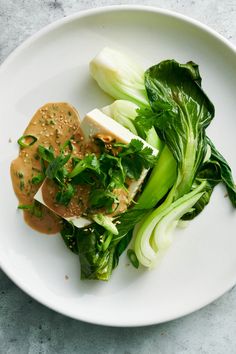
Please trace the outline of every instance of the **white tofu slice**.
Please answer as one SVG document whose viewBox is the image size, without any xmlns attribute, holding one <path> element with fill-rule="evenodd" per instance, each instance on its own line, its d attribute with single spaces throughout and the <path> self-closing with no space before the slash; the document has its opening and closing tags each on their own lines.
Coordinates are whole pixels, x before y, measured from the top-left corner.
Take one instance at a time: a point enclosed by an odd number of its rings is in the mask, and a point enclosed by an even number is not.
<svg viewBox="0 0 236 354">
<path fill-rule="evenodd" d="M 158 154 L 158 150 L 154 148 L 150 145 L 144 140 L 131 132 L 116 121 L 111 118 L 98 109 L 94 109 L 85 115 L 81 123 L 81 128 L 83 132 L 85 140 L 89 140 L 93 137 L 98 134 L 102 134 L 110 136 L 118 142 L 129 144 L 132 139 L 137 139 L 143 142 L 144 146 L 148 146 L 153 150 L 153 154 L 156 155 Z"/>
<path fill-rule="evenodd" d="M 85 141 L 88 141 L 92 138 L 98 134 L 105 135 L 114 139 L 118 142 L 129 144 L 132 139 L 137 139 L 143 142 L 144 146 L 147 146 L 151 148 L 155 157 L 158 153 L 158 150 L 149 145 L 149 144 L 139 137 L 135 135 L 111 118 L 106 115 L 98 109 L 94 109 L 86 115 L 83 119 L 81 123 L 81 128 L 83 132 Z M 129 187 L 129 197 L 130 201 L 133 199 L 144 180 L 147 174 L 148 170 L 144 169 L 140 177 L 137 181 L 132 182 Z M 79 217 L 73 216 L 74 217 L 65 218 L 65 220 L 72 222 L 76 227 L 81 228 L 87 226 L 92 223 L 92 221 L 83 217 Z M 33 199 L 48 207 L 45 203 L 43 199 L 42 192 L 42 185 Z"/>
</svg>

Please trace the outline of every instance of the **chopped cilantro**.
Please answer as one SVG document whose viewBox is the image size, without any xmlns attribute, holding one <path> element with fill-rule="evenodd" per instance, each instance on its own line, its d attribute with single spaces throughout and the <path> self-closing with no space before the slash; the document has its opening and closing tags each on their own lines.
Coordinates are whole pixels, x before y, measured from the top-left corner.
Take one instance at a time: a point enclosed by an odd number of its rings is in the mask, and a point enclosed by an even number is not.
<svg viewBox="0 0 236 354">
<path fill-rule="evenodd" d="M 54 160 L 55 157 L 54 156 L 53 148 L 52 147 L 46 148 L 44 146 L 40 145 L 38 147 L 38 153 L 42 160 L 50 163 L 50 162 Z"/>
<path fill-rule="evenodd" d="M 36 185 L 41 183 L 44 179 L 45 176 L 41 173 L 40 173 L 37 175 L 33 176 L 32 181 L 31 179 L 32 184 Z"/>
<path fill-rule="evenodd" d="M 64 185 L 56 195 L 56 201 L 59 205 L 60 204 L 67 206 L 71 200 L 74 195 L 75 191 L 73 186 L 69 183 L 65 185 Z"/>
<path fill-rule="evenodd" d="M 22 204 L 18 206 L 18 209 L 27 210 L 33 215 L 39 218 L 41 218 L 43 214 L 42 207 L 42 206 L 39 202 L 35 201 L 34 200 L 33 204 L 28 205 Z"/>
<path fill-rule="evenodd" d="M 62 146 L 60 155 L 55 157 L 52 149 L 39 146 L 38 152 L 43 163 L 44 169 L 42 173 L 59 185 L 59 190 L 56 196 L 56 202 L 64 205 L 68 205 L 76 190 L 75 185 L 90 185 L 91 189 L 89 197 L 89 204 L 88 211 L 93 212 L 97 209 L 104 208 L 109 213 L 113 212 L 118 207 L 119 201 L 119 197 L 113 193 L 114 189 L 122 189 L 127 190 L 127 178 L 131 179 L 138 180 L 143 170 L 153 166 L 156 161 L 156 159 L 151 148 L 144 146 L 142 141 L 135 139 L 131 140 L 130 144 L 125 144 L 112 142 L 109 146 L 98 138 L 95 142 L 99 145 L 101 155 L 97 156 L 93 153 L 88 154 L 82 159 L 69 155 L 64 156 L 64 150 L 67 146 L 70 149 L 71 140 L 69 140 Z M 68 171 L 67 161 L 71 161 L 72 171 Z M 35 177 L 34 182 L 38 181 Z M 45 169 L 45 161 L 47 166 Z"/>
<path fill-rule="evenodd" d="M 70 155 L 64 156 L 64 154 L 61 154 L 52 160 L 48 166 L 46 172 L 46 176 L 51 179 L 55 178 L 57 175 L 57 174 L 62 168 L 69 160 L 70 159 Z"/>
<path fill-rule="evenodd" d="M 106 208 L 107 212 L 110 213 L 112 212 L 114 208 L 113 206 L 118 204 L 119 202 L 117 196 L 108 190 L 99 189 L 96 189 L 92 190 L 89 197 L 89 201 L 91 208 L 97 209 L 100 208 Z"/>
</svg>

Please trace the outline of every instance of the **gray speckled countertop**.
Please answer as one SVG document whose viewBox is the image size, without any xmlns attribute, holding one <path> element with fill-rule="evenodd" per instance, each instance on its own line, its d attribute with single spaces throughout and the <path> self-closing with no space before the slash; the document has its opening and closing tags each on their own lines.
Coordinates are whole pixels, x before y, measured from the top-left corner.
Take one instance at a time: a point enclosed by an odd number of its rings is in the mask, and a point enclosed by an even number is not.
<svg viewBox="0 0 236 354">
<path fill-rule="evenodd" d="M 207 354 L 236 354 L 236 287 L 230 291 L 218 300 L 199 311 L 180 319 L 167 323 L 155 326 L 135 328 L 114 328 L 92 325 L 70 319 L 54 312 L 33 300 L 12 283 L 4 273 L 0 271 L 0 354 L 47 353 L 65 354 L 76 353 L 89 353 L 114 354 L 118 353 L 131 354 L 148 353 L 173 354 L 192 353 Z M 101 6 L 123 4 L 141 4 L 157 6 L 179 12 L 197 19 L 213 28 L 236 45 L 236 0 L 230 0 L 152 0 L 121 1 L 95 0 L 13 0 L 0 0 L 0 62 L 4 61 L 8 54 L 24 40 L 47 24 L 62 17 L 84 9 Z"/>
</svg>

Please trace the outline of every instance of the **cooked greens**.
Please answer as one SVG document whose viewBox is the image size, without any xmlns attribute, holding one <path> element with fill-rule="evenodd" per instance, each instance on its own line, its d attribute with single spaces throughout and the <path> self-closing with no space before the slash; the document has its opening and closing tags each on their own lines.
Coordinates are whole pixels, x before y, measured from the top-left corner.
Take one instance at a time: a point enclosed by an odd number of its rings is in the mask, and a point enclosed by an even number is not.
<svg viewBox="0 0 236 354">
<path fill-rule="evenodd" d="M 147 210 L 132 210 L 132 209 L 117 217 L 115 220 L 118 233 L 117 235 L 110 232 L 100 225 L 94 223 L 84 228 L 79 229 L 73 226 L 74 225 L 65 221 L 63 227 L 61 234 L 65 243 L 70 250 L 79 255 L 81 270 L 81 279 L 86 279 L 107 280 L 110 278 L 112 271 L 119 263 L 119 258 L 128 245 L 131 239 L 134 226 L 147 214 Z"/>
<path fill-rule="evenodd" d="M 162 150 L 152 171 L 133 210 L 145 209 L 149 211 L 140 223 L 135 236 L 135 251 L 140 263 L 148 267 L 154 265 L 161 252 L 171 240 L 170 233 L 177 224 L 179 219 L 191 219 L 200 213 L 209 201 L 214 187 L 218 182 L 223 182 L 226 186 L 231 202 L 235 206 L 236 189 L 230 168 L 225 160 L 206 135 L 206 129 L 214 116 L 214 106 L 202 89 L 201 84 L 202 80 L 199 71 L 198 65 L 193 62 L 181 64 L 173 60 L 166 60 L 149 68 L 144 74 L 143 84 L 146 90 L 144 95 L 145 101 L 140 103 L 136 99 L 136 92 L 129 91 L 128 97 L 116 96 L 113 90 L 109 90 L 109 84 L 104 87 L 98 74 L 102 73 L 102 82 L 110 81 L 106 73 L 107 51 L 102 51 L 101 59 L 102 67 L 97 66 L 96 76 L 92 74 L 100 86 L 115 98 L 125 98 L 139 105 L 135 119 L 133 119 L 134 113 L 129 114 L 133 117 L 129 120 L 127 116 L 124 124 L 130 129 L 134 130 L 147 141 L 149 132 L 155 130 L 162 142 L 161 148 Z M 119 70 L 116 70 L 116 84 L 120 90 L 126 90 L 119 80 Z M 118 64 L 125 67 L 124 61 L 126 57 L 122 57 L 124 60 Z M 112 105 L 105 110 L 112 113 Z M 114 62 L 117 53 L 115 50 L 113 56 Z M 154 211 L 149 210 L 156 207 Z"/>
<path fill-rule="evenodd" d="M 205 156 L 207 144 L 205 130 L 210 123 L 214 116 L 214 107 L 202 89 L 196 82 L 195 71 L 191 62 L 185 65 L 180 64 L 173 60 L 167 60 L 148 69 L 145 74 L 145 80 L 147 92 L 151 107 L 154 113 L 153 123 L 157 130 L 159 135 L 169 148 L 177 162 L 177 178 L 171 192 L 173 200 L 177 199 L 190 191 L 197 172 Z"/>
<path fill-rule="evenodd" d="M 222 179 L 222 168 L 226 175 L 227 186 L 232 196 L 236 194 L 230 170 L 226 162 L 218 153 L 207 137 L 205 131 L 214 116 L 214 107 L 200 86 L 201 80 L 197 65 L 191 62 L 186 64 L 180 64 L 173 60 L 167 60 L 148 69 L 145 74 L 146 87 L 152 111 L 146 112 L 146 119 L 151 121 L 158 133 L 173 155 L 177 164 L 177 176 L 174 184 L 163 203 L 154 211 L 145 218 L 137 233 L 135 243 L 135 250 L 139 260 L 143 265 L 153 266 L 159 256 L 163 246 L 170 243 L 169 232 L 177 225 L 179 218 L 190 219 L 197 215 L 209 201 L 214 186 L 220 181 L 226 182 Z M 203 164 L 207 151 L 207 145 L 211 146 L 211 156 L 209 161 Z M 209 175 L 216 166 L 216 159 L 218 166 L 218 173 L 215 173 L 213 178 Z M 185 198 L 193 194 L 195 196 L 186 201 Z M 201 187 L 201 193 L 194 194 Z"/>
</svg>

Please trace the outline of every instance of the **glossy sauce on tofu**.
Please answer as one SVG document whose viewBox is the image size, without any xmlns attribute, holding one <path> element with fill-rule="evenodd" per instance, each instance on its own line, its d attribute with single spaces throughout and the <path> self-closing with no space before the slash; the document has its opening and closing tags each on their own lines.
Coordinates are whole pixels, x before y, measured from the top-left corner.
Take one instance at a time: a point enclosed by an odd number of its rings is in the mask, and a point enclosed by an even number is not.
<svg viewBox="0 0 236 354">
<path fill-rule="evenodd" d="M 54 150 L 55 156 L 59 155 L 61 146 L 73 136 L 74 140 L 75 153 L 82 156 L 81 145 L 83 138 L 80 128 L 80 121 L 78 113 L 74 107 L 67 103 L 62 102 L 60 103 L 50 103 L 46 104 L 37 110 L 24 132 L 23 135 L 31 135 L 38 139 L 33 144 L 27 147 L 20 148 L 19 155 L 11 164 L 11 175 L 13 187 L 16 195 L 19 201 L 19 205 L 33 205 L 34 201 L 34 197 L 41 184 L 32 184 L 32 178 L 40 173 L 41 167 L 38 151 L 38 146 L 42 145 L 49 148 L 51 146 Z M 41 216 L 36 216 L 29 210 L 24 210 L 24 218 L 27 224 L 34 229 L 42 233 L 51 234 L 57 233 L 61 227 L 61 219 L 46 207 L 40 205 Z"/>
<path fill-rule="evenodd" d="M 70 151 L 70 156 L 82 159 L 86 154 L 95 153 L 98 157 L 100 153 L 100 148 L 94 142 L 93 138 L 85 143 L 83 135 L 80 127 L 80 119 L 78 113 L 74 107 L 67 103 L 48 103 L 41 107 L 34 115 L 23 134 L 27 147 L 20 147 L 19 155 L 11 164 L 11 175 L 13 187 L 21 207 L 38 207 L 41 213 L 35 213 L 35 209 L 23 209 L 25 222 L 34 229 L 40 232 L 48 234 L 53 234 L 60 231 L 62 223 L 62 218 L 80 217 L 81 216 L 86 217 L 89 206 L 89 198 L 92 186 L 84 184 L 73 185 L 75 192 L 67 206 L 57 202 L 56 196 L 60 189 L 58 184 L 54 180 L 47 178 L 38 184 L 33 183 L 33 178 L 42 173 L 42 168 L 38 148 L 40 145 L 46 148 L 52 148 L 55 157 L 61 154 L 62 146 L 69 140 L 73 147 Z M 114 216 L 125 211 L 130 201 L 127 190 L 121 188 L 112 190 L 119 202 L 118 205 L 114 205 L 114 210 L 109 216 Z M 99 134 L 95 137 L 102 140 L 109 145 L 111 137 Z M 73 168 L 72 161 L 70 158 L 65 167 L 70 172 Z M 35 195 L 40 188 L 41 198 L 40 203 L 34 200 Z M 107 213 L 103 207 L 94 211 L 90 210 L 91 213 Z M 31 146 L 29 140 L 28 145 L 26 136 L 33 136 L 35 140 Z"/>
</svg>

